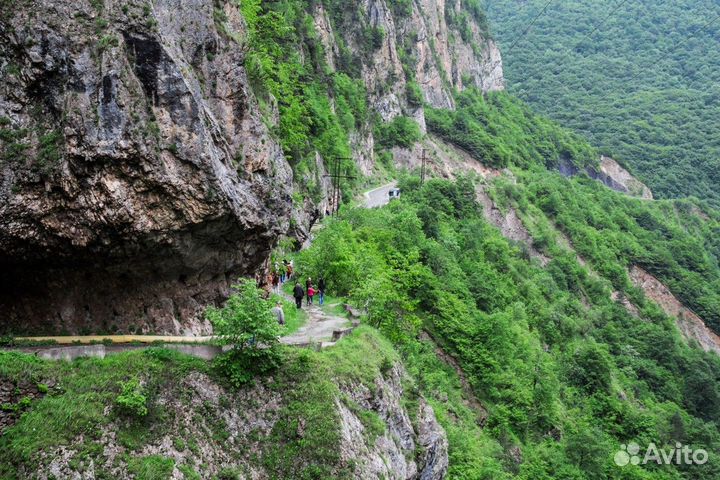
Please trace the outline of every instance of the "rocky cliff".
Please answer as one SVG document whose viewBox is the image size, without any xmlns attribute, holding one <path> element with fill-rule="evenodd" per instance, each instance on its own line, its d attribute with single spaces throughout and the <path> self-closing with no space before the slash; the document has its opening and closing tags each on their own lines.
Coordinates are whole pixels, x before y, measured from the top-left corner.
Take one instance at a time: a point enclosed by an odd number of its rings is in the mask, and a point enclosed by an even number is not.
<svg viewBox="0 0 720 480">
<path fill-rule="evenodd" d="M 262 264 L 276 237 L 285 230 L 290 209 L 291 173 L 281 151 L 260 118 L 242 66 L 242 52 L 217 31 L 210 1 L 162 1 L 151 4 L 54 1 L 3 12 L 0 59 L 4 73 L 0 82 L 0 114 L 3 140 L 0 185 L 0 306 L 6 324 L 28 327 L 51 324 L 58 330 L 76 331 L 120 328 L 171 332 L 207 330 L 198 320 L 201 306 L 222 296 L 230 282 L 239 275 L 251 273 Z M 236 28 L 242 31 L 242 19 L 230 5 L 225 6 Z"/>
<path fill-rule="evenodd" d="M 323 4 L 316 5 L 314 13 L 316 30 L 325 50 L 328 66 L 334 71 L 342 60 L 342 46 L 346 45 L 352 54 L 360 60 L 361 76 L 368 92 L 370 107 L 386 122 L 404 114 L 411 117 L 420 125 L 421 131 L 425 132 L 424 104 L 439 108 L 454 108 L 453 92 L 470 87 L 480 88 L 483 92 L 504 90 L 504 82 L 501 53 L 481 22 L 484 18 L 482 12 L 474 12 L 461 0 L 424 0 L 412 2 L 396 2 L 407 6 L 403 7 L 386 0 L 364 0 L 348 6 L 333 22 Z M 362 173 L 369 176 L 375 163 L 374 139 L 372 128 L 362 128 L 352 136 L 353 156 Z M 368 53 L 362 44 L 368 31 L 375 32 L 383 38 L 377 48 Z M 412 152 L 394 152 L 396 156 L 412 157 L 411 167 L 419 164 L 419 153 Z M 421 98 L 412 98 L 414 88 L 418 88 Z"/>
<path fill-rule="evenodd" d="M 269 115 L 260 108 L 246 73 L 246 24 L 236 1 L 172 0 L 117 2 L 52 0 L 45 2 L 4 3 L 0 19 L 0 307 L 4 331 L 206 333 L 210 327 L 201 318 L 204 305 L 223 299 L 235 277 L 260 270 L 278 236 L 291 229 L 299 238 L 328 205 L 327 182 L 323 182 L 319 200 L 297 202 L 291 219 L 293 176 L 277 135 L 278 112 Z M 423 102 L 452 109 L 452 91 L 472 84 L 486 91 L 504 88 L 500 54 L 482 25 L 483 18 L 459 0 L 402 2 L 402 8 L 382 0 L 363 0 L 331 11 L 318 1 L 310 13 L 329 69 L 333 72 L 348 48 L 359 62 L 358 74 L 366 88 L 369 108 L 384 121 L 403 115 L 413 117 L 424 131 Z M 373 128 L 370 123 L 349 134 L 351 152 L 362 174 L 371 174 L 375 162 Z M 326 161 L 316 154 L 317 176 L 327 171 Z M 377 44 L 370 53 L 362 46 L 370 34 Z M 416 85 L 423 98 L 411 98 Z"/>
<path fill-rule="evenodd" d="M 592 178 L 599 181 L 609 188 L 616 191 L 645 200 L 654 200 L 652 192 L 646 185 L 636 178 L 615 160 L 602 154 L 596 166 L 589 166 L 582 169 L 567 161 L 561 158 L 559 166 L 560 173 L 566 176 L 573 176 L 582 172 Z"/>
</svg>

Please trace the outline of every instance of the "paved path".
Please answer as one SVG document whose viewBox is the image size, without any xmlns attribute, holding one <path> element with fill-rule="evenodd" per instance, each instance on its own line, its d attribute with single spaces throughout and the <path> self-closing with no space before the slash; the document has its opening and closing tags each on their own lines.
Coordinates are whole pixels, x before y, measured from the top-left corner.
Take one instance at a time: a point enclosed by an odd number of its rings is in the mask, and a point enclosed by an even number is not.
<svg viewBox="0 0 720 480">
<path fill-rule="evenodd" d="M 390 183 L 364 193 L 365 199 L 365 204 L 366 208 L 371 208 L 380 207 L 386 205 L 390 200 L 388 195 L 389 191 L 397 186 L 397 180 Z"/>
<path fill-rule="evenodd" d="M 300 346 L 304 346 L 312 344 L 319 344 L 323 347 L 333 345 L 335 340 L 334 336 L 335 332 L 342 332 L 352 327 L 349 319 L 328 314 L 321 309 L 317 304 L 308 307 L 303 300 L 303 308 L 308 316 L 306 323 L 294 333 L 280 339 L 281 343 L 288 345 Z"/>
</svg>

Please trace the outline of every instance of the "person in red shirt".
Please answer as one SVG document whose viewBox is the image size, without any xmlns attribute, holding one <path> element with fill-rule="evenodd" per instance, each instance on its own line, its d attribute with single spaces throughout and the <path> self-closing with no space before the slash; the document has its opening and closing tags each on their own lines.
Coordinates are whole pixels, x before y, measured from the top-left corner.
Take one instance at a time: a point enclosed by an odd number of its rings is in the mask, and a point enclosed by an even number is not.
<svg viewBox="0 0 720 480">
<path fill-rule="evenodd" d="M 311 284 L 307 291 L 308 303 L 308 304 L 312 305 L 313 303 L 313 298 L 316 292 L 314 288 L 313 288 Z"/>
</svg>

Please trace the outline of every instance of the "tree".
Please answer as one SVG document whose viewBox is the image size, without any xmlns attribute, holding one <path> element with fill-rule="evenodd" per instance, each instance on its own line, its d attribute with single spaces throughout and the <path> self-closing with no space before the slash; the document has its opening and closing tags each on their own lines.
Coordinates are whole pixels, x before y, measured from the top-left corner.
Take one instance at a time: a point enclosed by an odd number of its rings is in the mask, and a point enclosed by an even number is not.
<svg viewBox="0 0 720 480">
<path fill-rule="evenodd" d="M 209 307 L 205 315 L 211 323 L 220 344 L 232 346 L 228 353 L 216 358 L 216 367 L 227 375 L 232 384 L 238 386 L 249 382 L 255 374 L 263 373 L 277 366 L 280 357 L 279 346 L 280 327 L 271 311 L 272 304 L 262 297 L 262 291 L 250 280 L 244 279 L 232 288 L 237 292 L 230 297 L 222 308 Z"/>
</svg>

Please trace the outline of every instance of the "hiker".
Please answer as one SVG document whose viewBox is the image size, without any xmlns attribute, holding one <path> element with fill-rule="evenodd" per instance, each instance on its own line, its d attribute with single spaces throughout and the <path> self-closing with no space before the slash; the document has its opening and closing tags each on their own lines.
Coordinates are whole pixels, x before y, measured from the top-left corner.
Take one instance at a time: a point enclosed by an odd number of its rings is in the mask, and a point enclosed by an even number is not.
<svg viewBox="0 0 720 480">
<path fill-rule="evenodd" d="M 307 297 L 307 301 L 309 304 L 311 300 L 310 298 L 309 291 L 312 286 L 312 281 L 311 277 L 308 277 L 306 280 L 306 289 Z"/>
<path fill-rule="evenodd" d="M 293 275 L 293 266 L 291 261 L 290 263 L 288 263 L 286 268 L 287 274 L 287 279 L 288 281 L 292 279 Z"/>
<path fill-rule="evenodd" d="M 323 277 L 321 277 L 318 281 L 318 285 L 319 305 L 323 306 L 324 302 L 324 297 L 326 285 Z"/>
<path fill-rule="evenodd" d="M 280 287 L 279 289 L 280 281 L 280 277 L 278 273 L 277 272 L 273 272 L 272 277 L 272 284 L 274 293 L 279 294 L 280 292 Z"/>
<path fill-rule="evenodd" d="M 296 305 L 296 306 L 299 310 L 302 306 L 302 300 L 305 295 L 305 292 L 301 286 L 297 281 L 296 283 L 293 291 L 293 295 L 295 299 Z"/>
<path fill-rule="evenodd" d="M 281 268 L 277 269 L 281 272 L 281 276 L 280 280 L 281 284 L 284 284 L 287 278 L 287 266 L 288 264 L 286 259 L 283 259 Z"/>
<path fill-rule="evenodd" d="M 281 302 L 277 302 L 276 306 L 272 309 L 273 314 L 276 316 L 278 321 L 279 325 L 285 325 L 285 317 Z"/>
<path fill-rule="evenodd" d="M 313 304 L 313 298 L 316 292 L 312 285 L 311 284 L 307 291 L 308 300 L 308 304 L 311 305 Z"/>
</svg>

